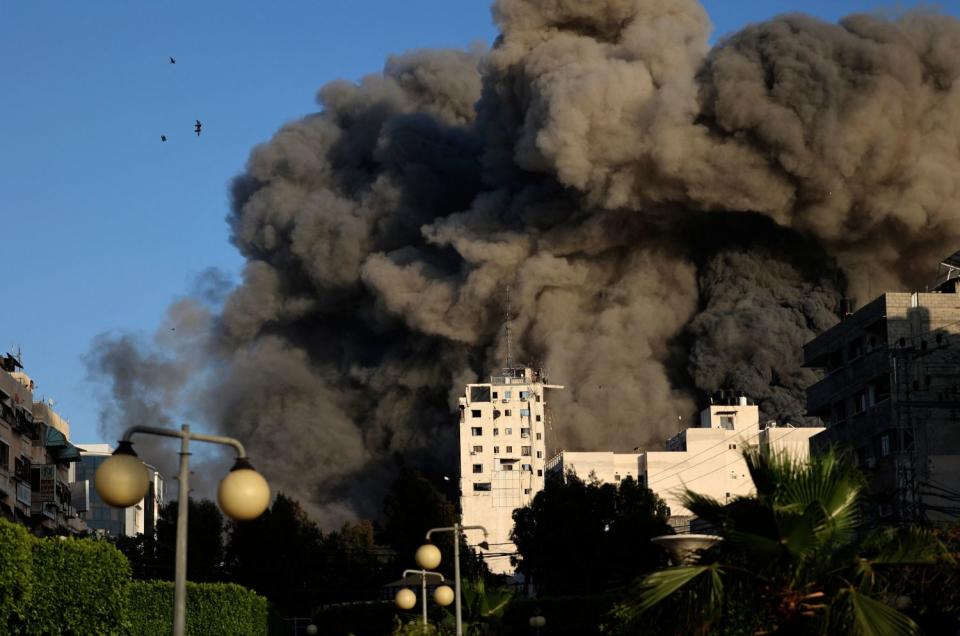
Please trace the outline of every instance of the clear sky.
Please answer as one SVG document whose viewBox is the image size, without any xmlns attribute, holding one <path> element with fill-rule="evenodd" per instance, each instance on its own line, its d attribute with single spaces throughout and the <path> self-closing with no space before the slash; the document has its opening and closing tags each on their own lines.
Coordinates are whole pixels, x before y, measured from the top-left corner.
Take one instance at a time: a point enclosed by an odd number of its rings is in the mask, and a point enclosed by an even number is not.
<svg viewBox="0 0 960 636">
<path fill-rule="evenodd" d="M 236 277 L 243 262 L 229 242 L 226 223 L 228 181 L 241 171 L 251 147 L 267 139 L 285 122 L 316 110 L 314 95 L 320 86 L 336 78 L 354 79 L 380 70 L 387 55 L 417 48 L 466 47 L 478 41 L 489 45 L 496 36 L 487 2 L 472 0 L 354 0 L 348 3 L 316 1 L 146 2 L 42 0 L 1 0 L 0 5 L 0 220 L 5 294 L 0 302 L 0 349 L 21 350 L 26 370 L 39 386 L 39 396 L 56 399 L 56 407 L 71 423 L 74 442 L 99 442 L 97 389 L 88 382 L 82 358 L 97 334 L 123 331 L 151 335 L 172 301 L 189 292 L 196 275 L 213 266 Z M 897 12 L 919 5 L 915 2 L 765 0 L 761 2 L 714 0 L 703 2 L 715 26 L 714 38 L 775 15 L 799 10 L 832 21 L 855 11 Z M 960 0 L 924 5 L 960 17 Z M 203 120 L 202 137 L 193 134 L 195 119 Z"/>
</svg>

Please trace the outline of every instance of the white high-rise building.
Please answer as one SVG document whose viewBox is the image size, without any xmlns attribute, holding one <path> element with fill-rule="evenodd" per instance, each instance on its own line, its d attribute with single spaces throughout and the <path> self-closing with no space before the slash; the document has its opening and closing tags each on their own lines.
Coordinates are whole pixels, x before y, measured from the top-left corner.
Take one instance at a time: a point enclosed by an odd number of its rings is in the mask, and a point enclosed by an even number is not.
<svg viewBox="0 0 960 636">
<path fill-rule="evenodd" d="M 513 523 L 512 514 L 515 509 L 528 505 L 536 494 L 543 488 L 546 456 L 546 389 L 563 389 L 563 386 L 546 384 L 541 372 L 526 367 L 505 368 L 500 375 L 492 376 L 487 383 L 467 384 L 464 397 L 459 398 L 460 420 L 460 483 L 462 518 L 463 525 L 479 525 L 487 528 L 489 549 L 476 548 L 482 553 L 489 568 L 496 573 L 513 573 L 509 555 L 516 550 L 510 539 Z M 468 532 L 468 542 L 474 546 L 484 540 L 480 532 Z"/>
</svg>

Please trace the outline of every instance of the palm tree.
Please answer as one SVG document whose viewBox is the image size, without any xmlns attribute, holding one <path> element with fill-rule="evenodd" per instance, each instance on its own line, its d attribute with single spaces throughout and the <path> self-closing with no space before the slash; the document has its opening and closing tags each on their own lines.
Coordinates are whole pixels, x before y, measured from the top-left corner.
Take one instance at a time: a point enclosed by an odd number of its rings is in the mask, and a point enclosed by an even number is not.
<svg viewBox="0 0 960 636">
<path fill-rule="evenodd" d="M 919 633 L 913 620 L 893 607 L 893 599 L 885 597 L 884 568 L 905 564 L 928 565 L 950 557 L 931 533 L 919 528 L 885 529 L 862 535 L 859 511 L 865 481 L 844 457 L 832 452 L 800 462 L 785 455 L 768 456 L 750 448 L 744 456 L 757 493 L 753 496 L 739 498 L 726 505 L 687 489 L 683 504 L 701 519 L 713 525 L 724 540 L 701 555 L 699 564 L 664 569 L 642 578 L 633 599 L 614 608 L 615 626 L 625 633 L 661 631 L 676 634 L 857 634 L 883 636 Z"/>
</svg>

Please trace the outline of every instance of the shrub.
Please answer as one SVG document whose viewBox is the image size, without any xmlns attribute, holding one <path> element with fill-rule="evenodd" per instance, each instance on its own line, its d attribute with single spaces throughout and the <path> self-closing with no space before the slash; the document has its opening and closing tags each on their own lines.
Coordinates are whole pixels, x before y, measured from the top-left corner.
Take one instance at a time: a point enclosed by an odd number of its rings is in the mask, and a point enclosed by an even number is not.
<svg viewBox="0 0 960 636">
<path fill-rule="evenodd" d="M 17 633 L 19 625 L 23 625 L 32 590 L 33 579 L 31 546 L 33 538 L 24 527 L 5 520 L 0 519 L 0 617 L 6 617 L 6 620 L 0 621 L 0 634 L 4 635 Z"/>
<path fill-rule="evenodd" d="M 229 634 L 239 636 L 262 636 L 268 633 L 268 605 L 266 599 L 247 589 L 233 583 L 197 583 L 187 582 L 187 615 L 186 634 L 194 636 L 205 636 L 209 634 Z M 140 636 L 166 636 L 172 632 L 174 583 L 166 581 L 131 581 L 128 587 L 128 614 L 131 633 Z"/>
<path fill-rule="evenodd" d="M 111 544 L 87 539 L 74 539 L 62 537 L 32 539 L 32 573 L 34 580 L 33 590 L 26 614 L 26 633 L 55 635 L 64 634 L 120 634 L 125 628 L 126 606 L 126 585 L 130 578 L 130 566 L 125 557 Z"/>
</svg>

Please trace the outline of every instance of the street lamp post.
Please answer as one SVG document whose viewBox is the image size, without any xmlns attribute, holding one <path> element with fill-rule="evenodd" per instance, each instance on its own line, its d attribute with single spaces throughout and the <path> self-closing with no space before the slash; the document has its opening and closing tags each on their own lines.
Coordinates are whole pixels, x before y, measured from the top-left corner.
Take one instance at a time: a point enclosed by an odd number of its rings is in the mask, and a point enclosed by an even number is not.
<svg viewBox="0 0 960 636">
<path fill-rule="evenodd" d="M 402 579 L 404 580 L 411 574 L 415 574 L 421 576 L 422 604 L 422 617 L 424 632 L 426 633 L 428 626 L 426 583 L 427 577 L 432 576 L 439 577 L 441 584 L 444 578 L 442 574 L 425 570 L 414 570 L 408 569 L 403 572 Z M 415 604 L 416 598 L 408 588 L 404 588 L 398 592 L 395 598 L 396 605 L 402 609 L 407 610 L 411 609 Z M 437 603 L 442 606 L 449 605 L 452 600 L 453 593 L 448 586 L 439 586 L 434 593 L 434 598 Z"/>
<path fill-rule="evenodd" d="M 128 507 L 137 503 L 147 495 L 149 484 L 149 476 L 146 468 L 133 450 L 131 438 L 135 433 L 177 438 L 181 440 L 179 471 L 179 494 L 175 552 L 175 576 L 173 630 L 174 636 L 185 635 L 188 506 L 189 488 L 189 441 L 194 440 L 231 446 L 236 450 L 237 458 L 230 472 L 220 483 L 218 490 L 218 503 L 225 514 L 236 520 L 248 520 L 258 517 L 269 505 L 270 491 L 266 480 L 254 470 L 241 443 L 233 438 L 192 433 L 186 423 L 178 430 L 141 426 L 130 427 L 124 432 L 117 449 L 97 470 L 95 476 L 95 488 L 104 502 L 115 507 Z"/>
<path fill-rule="evenodd" d="M 482 530 L 486 540 L 489 531 L 484 527 L 479 525 L 471 526 L 463 526 L 457 523 L 450 527 L 433 528 L 427 531 L 426 538 L 429 542 L 433 533 L 445 532 L 449 532 L 453 533 L 454 543 L 455 592 L 456 636 L 462 636 L 461 589 L 461 584 L 459 554 L 459 542 L 464 530 Z M 428 546 L 422 546 L 418 551 L 418 556 L 421 550 L 424 550 Z M 439 551 L 437 551 L 437 564 L 439 564 Z"/>
</svg>

